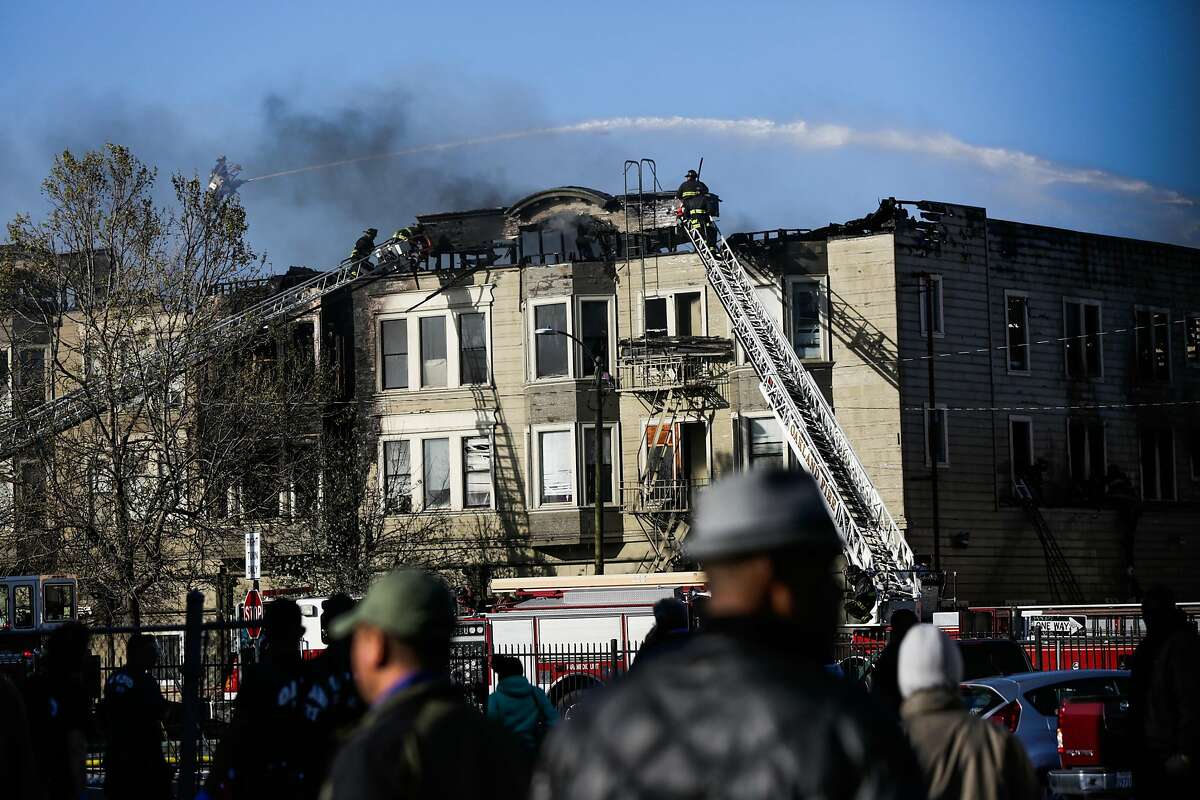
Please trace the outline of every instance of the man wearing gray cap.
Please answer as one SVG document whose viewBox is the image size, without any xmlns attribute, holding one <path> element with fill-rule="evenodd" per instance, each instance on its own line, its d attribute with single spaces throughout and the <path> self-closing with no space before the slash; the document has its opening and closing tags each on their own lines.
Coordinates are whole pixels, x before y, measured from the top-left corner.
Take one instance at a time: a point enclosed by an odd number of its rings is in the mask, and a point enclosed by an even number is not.
<svg viewBox="0 0 1200 800">
<path fill-rule="evenodd" d="M 364 800 L 378 798 L 433 798 L 486 797 L 506 800 L 524 797 L 528 775 L 524 755 L 511 735 L 489 722 L 463 701 L 461 691 L 452 684 L 447 673 L 451 638 L 455 621 L 455 603 L 447 587 L 439 578 L 418 570 L 398 570 L 380 578 L 354 610 L 334 620 L 330 633 L 337 638 L 351 637 L 351 664 L 355 683 L 369 709 L 357 731 L 338 754 L 320 796 L 325 800 Z"/>
<path fill-rule="evenodd" d="M 875 708 L 868 697 L 821 669 L 831 655 L 840 592 L 833 571 L 842 543 L 812 477 L 805 473 L 756 470 L 718 482 L 700 496 L 695 524 L 686 544 L 689 555 L 704 564 L 712 596 L 705 631 L 672 653 L 665 654 L 607 691 L 582 718 L 568 722 L 549 742 L 534 780 L 533 799 L 591 800 L 623 798 L 725 798 L 743 800 L 789 797 L 870 800 L 877 798 L 924 798 L 924 789 L 916 762 L 895 723 Z"/>
</svg>

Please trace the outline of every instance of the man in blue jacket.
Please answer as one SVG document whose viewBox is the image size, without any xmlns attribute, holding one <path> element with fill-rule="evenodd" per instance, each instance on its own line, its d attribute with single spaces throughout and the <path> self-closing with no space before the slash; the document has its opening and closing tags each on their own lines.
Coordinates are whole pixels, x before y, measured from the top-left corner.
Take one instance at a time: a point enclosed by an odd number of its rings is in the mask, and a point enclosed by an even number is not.
<svg viewBox="0 0 1200 800">
<path fill-rule="evenodd" d="M 521 661 L 515 657 L 499 655 L 492 658 L 492 667 L 499 679 L 496 690 L 489 697 L 487 715 L 515 734 L 526 747 L 532 750 L 540 746 L 542 740 L 549 729 L 558 723 L 559 715 L 543 690 L 531 684 L 524 676 Z"/>
</svg>

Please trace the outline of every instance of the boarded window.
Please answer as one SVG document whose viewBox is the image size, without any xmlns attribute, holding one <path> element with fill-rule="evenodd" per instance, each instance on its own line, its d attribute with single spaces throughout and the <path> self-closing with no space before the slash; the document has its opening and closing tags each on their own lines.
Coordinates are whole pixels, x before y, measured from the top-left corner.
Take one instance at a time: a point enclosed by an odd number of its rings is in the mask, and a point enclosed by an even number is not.
<svg viewBox="0 0 1200 800">
<path fill-rule="evenodd" d="M 492 450 L 490 438 L 484 437 L 471 437 L 463 440 L 463 451 L 465 494 L 464 506 L 474 508 L 485 508 L 491 505 L 492 485 Z"/>
<path fill-rule="evenodd" d="M 385 472 L 384 491 L 387 510 L 393 513 L 408 513 L 412 512 L 411 490 L 410 445 L 408 441 L 386 441 L 384 445 L 384 462 Z"/>
<path fill-rule="evenodd" d="M 1028 301 L 1027 297 L 1014 295 L 1006 298 L 1006 322 L 1007 338 L 1008 370 L 1012 372 L 1025 372 L 1030 369 Z"/>
<path fill-rule="evenodd" d="M 536 378 L 564 377 L 568 375 L 568 348 L 569 340 L 561 334 L 549 333 L 535 336 Z M 535 330 L 567 332 L 567 309 L 565 303 L 556 303 L 536 306 L 534 311 L 535 319 Z"/>
<path fill-rule="evenodd" d="M 447 354 L 446 321 L 444 316 L 420 318 L 421 353 L 421 387 L 445 387 L 447 382 Z"/>
<path fill-rule="evenodd" d="M 384 389 L 408 388 L 408 349 L 407 320 L 384 320 L 380 325 L 382 366 L 382 385 Z"/>
<path fill-rule="evenodd" d="M 573 473 L 571 439 L 572 435 L 570 431 L 554 431 L 538 433 L 540 476 L 540 497 L 542 503 L 570 503 L 573 498 Z"/>
<path fill-rule="evenodd" d="M 460 336 L 460 367 L 462 384 L 483 384 L 488 382 L 486 319 L 484 313 L 466 313 L 459 316 Z"/>
</svg>

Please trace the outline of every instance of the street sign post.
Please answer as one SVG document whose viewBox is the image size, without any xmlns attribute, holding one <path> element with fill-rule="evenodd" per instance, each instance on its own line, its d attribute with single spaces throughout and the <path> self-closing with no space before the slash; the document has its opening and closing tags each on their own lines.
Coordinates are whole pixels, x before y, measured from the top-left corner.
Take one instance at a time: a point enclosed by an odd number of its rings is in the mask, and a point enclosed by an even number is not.
<svg viewBox="0 0 1200 800">
<path fill-rule="evenodd" d="M 1085 635 L 1087 618 L 1082 615 L 1038 615 L 1027 615 L 1029 629 L 1040 628 L 1045 633 L 1051 633 L 1063 635 Z"/>
<path fill-rule="evenodd" d="M 243 615 L 246 622 L 257 623 L 261 622 L 263 614 L 263 603 L 260 592 L 256 589 L 251 589 L 247 593 L 243 606 Z M 261 633 L 261 624 L 251 624 L 247 629 L 247 635 L 253 640 L 257 640 Z"/>
<path fill-rule="evenodd" d="M 256 581 L 261 578 L 261 568 L 260 533 L 256 531 L 248 531 L 245 535 L 245 579 Z"/>
</svg>

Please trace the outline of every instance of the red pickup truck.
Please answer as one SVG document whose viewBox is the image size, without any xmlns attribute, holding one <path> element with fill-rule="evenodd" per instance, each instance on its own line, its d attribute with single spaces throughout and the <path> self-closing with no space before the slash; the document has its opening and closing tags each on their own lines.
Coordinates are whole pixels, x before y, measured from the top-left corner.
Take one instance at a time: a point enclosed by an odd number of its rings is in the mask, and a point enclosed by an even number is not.
<svg viewBox="0 0 1200 800">
<path fill-rule="evenodd" d="M 1047 778 L 1049 789 L 1053 794 L 1067 796 L 1109 797 L 1128 797 L 1133 791 L 1132 767 L 1135 745 L 1127 698 L 1117 697 L 1093 698 L 1073 697 L 1064 700 L 1058 711 L 1058 749 L 1062 769 L 1049 771 Z"/>
</svg>

